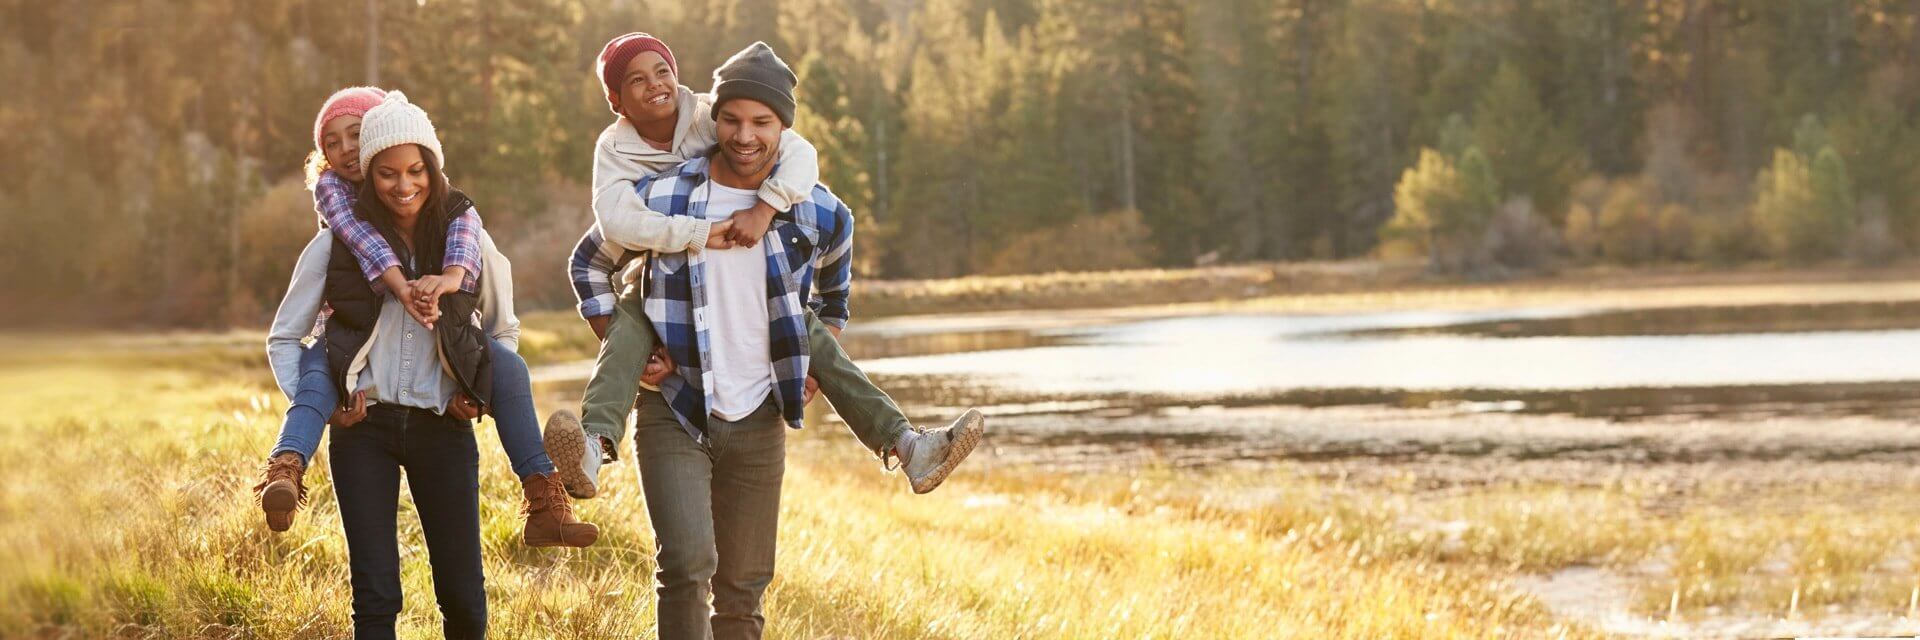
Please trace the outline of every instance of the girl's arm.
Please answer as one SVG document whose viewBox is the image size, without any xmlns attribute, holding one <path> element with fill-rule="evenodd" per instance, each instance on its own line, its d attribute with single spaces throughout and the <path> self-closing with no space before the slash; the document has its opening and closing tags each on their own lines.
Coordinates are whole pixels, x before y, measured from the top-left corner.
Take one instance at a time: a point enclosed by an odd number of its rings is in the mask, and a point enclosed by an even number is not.
<svg viewBox="0 0 1920 640">
<path fill-rule="evenodd" d="M 353 213 L 355 197 L 353 185 L 330 170 L 321 174 L 313 189 L 315 210 L 326 222 L 335 235 L 346 244 L 377 294 L 387 291 L 404 291 L 405 278 L 400 270 L 397 255 L 374 227 Z"/>
<path fill-rule="evenodd" d="M 301 341 L 312 334 L 323 298 L 327 264 L 330 258 L 333 238 L 323 230 L 313 238 L 302 252 L 295 267 L 289 287 L 275 314 L 268 336 L 267 349 L 270 367 L 279 386 L 291 402 L 298 384 Z"/>
</svg>

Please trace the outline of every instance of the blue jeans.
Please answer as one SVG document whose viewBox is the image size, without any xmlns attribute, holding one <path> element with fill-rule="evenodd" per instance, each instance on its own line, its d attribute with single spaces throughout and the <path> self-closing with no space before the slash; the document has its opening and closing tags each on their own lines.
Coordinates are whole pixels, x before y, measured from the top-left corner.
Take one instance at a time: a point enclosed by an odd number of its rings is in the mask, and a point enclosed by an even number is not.
<svg viewBox="0 0 1920 640">
<path fill-rule="evenodd" d="M 471 423 L 421 409 L 391 405 L 370 406 L 366 421 L 335 432 L 330 446 L 333 483 L 347 542 L 355 639 L 364 640 L 394 638 L 395 621 L 404 604 L 397 522 L 400 484 L 403 470 L 426 544 L 436 602 L 443 616 L 443 638 L 484 638 L 488 626 L 478 502 L 478 456 Z"/>
<path fill-rule="evenodd" d="M 521 357 L 496 340 L 491 342 L 493 375 L 493 401 L 491 412 L 498 436 L 517 476 L 523 479 L 533 475 L 554 473 L 555 467 L 545 451 L 530 385 L 528 367 Z M 279 440 L 269 457 L 292 451 L 307 465 L 317 448 L 328 419 L 340 400 L 331 380 L 324 349 L 318 342 L 302 351 L 296 392 L 283 424 Z"/>
</svg>

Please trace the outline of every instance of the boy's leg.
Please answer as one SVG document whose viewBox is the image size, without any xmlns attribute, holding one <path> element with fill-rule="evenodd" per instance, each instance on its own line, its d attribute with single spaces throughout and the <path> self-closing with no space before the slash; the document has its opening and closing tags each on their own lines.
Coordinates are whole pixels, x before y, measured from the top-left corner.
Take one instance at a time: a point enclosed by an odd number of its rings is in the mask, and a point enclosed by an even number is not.
<svg viewBox="0 0 1920 640">
<path fill-rule="evenodd" d="M 323 345 L 317 343 L 302 351 L 294 397 L 286 415 L 278 442 L 270 455 L 261 482 L 254 487 L 271 531 L 289 530 L 295 512 L 307 497 L 302 476 L 318 446 L 327 421 L 338 402 L 337 393 L 328 374 L 328 365 Z"/>
<path fill-rule="evenodd" d="M 917 493 L 928 493 L 938 486 L 972 451 L 985 433 L 985 417 L 979 411 L 970 409 L 948 426 L 923 432 L 913 428 L 896 403 L 873 383 L 849 358 L 834 337 L 812 312 L 807 311 L 811 363 L 809 372 L 843 420 L 868 449 L 884 459 L 888 452 L 895 452 L 899 457 L 911 487 Z"/>
<path fill-rule="evenodd" d="M 559 411 L 550 418 L 547 428 L 547 445 L 569 494 L 584 499 L 597 495 L 597 474 L 603 454 L 616 459 L 618 444 L 623 440 L 628 415 L 634 408 L 641 378 L 656 341 L 656 332 L 642 309 L 643 299 L 636 287 L 620 296 L 583 397 L 581 415 L 576 428 L 571 416 Z M 615 446 L 602 450 L 601 438 Z"/>
<path fill-rule="evenodd" d="M 815 378 L 821 392 L 855 435 L 868 450 L 879 456 L 894 448 L 902 435 L 911 429 L 911 423 L 893 400 L 870 380 L 847 355 L 828 328 L 809 310 L 806 315 L 809 338 L 810 362 L 809 374 Z"/>
</svg>

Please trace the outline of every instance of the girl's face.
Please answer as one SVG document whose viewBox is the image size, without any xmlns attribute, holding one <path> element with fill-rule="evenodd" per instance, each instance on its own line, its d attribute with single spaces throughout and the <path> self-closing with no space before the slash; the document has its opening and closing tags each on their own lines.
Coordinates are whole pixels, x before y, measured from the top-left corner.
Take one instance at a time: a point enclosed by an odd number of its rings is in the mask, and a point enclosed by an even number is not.
<svg viewBox="0 0 1920 640">
<path fill-rule="evenodd" d="M 354 183 L 360 183 L 366 175 L 359 163 L 359 141 L 362 118 L 358 116 L 341 116 L 328 121 L 322 131 L 322 152 L 329 166 L 343 178 Z"/>
<path fill-rule="evenodd" d="M 633 122 L 652 122 L 676 117 L 677 76 L 661 55 L 652 51 L 646 51 L 634 56 L 629 62 L 617 95 L 621 113 Z"/>
<path fill-rule="evenodd" d="M 374 189 L 381 203 L 396 216 L 396 222 L 409 226 L 421 213 L 431 187 L 430 168 L 424 158 L 419 146 L 415 144 L 403 144 L 382 151 L 371 159 L 370 177 L 374 182 Z"/>
</svg>

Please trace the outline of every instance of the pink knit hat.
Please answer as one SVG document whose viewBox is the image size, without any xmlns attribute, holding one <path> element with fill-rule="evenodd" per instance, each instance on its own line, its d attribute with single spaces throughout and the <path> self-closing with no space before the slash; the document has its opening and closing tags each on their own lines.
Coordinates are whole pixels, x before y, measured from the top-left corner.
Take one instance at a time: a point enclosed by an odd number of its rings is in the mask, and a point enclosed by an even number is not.
<svg viewBox="0 0 1920 640">
<path fill-rule="evenodd" d="M 322 132 L 327 123 L 336 118 L 344 116 L 363 117 L 368 110 L 382 102 L 386 95 L 385 91 L 377 87 L 357 86 L 342 89 L 334 93 L 325 101 L 316 118 L 313 130 L 315 149 L 323 151 Z"/>
</svg>

